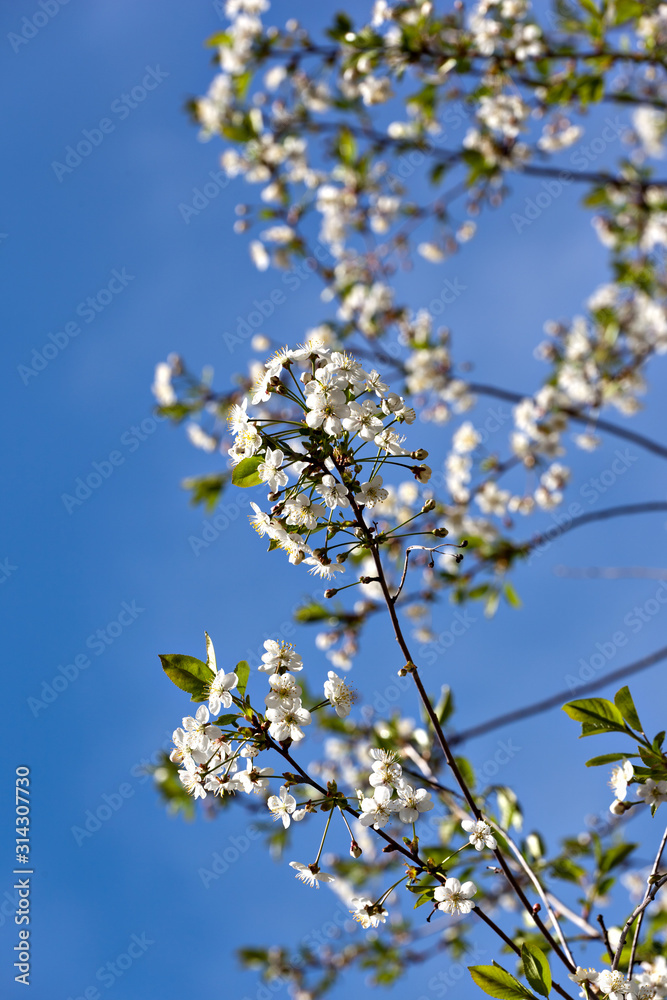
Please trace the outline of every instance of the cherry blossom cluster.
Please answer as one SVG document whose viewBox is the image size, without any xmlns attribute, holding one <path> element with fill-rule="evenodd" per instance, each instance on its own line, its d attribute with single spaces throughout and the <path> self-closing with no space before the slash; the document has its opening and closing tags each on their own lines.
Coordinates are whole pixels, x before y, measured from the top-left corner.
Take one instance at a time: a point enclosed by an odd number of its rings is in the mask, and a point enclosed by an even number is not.
<svg viewBox="0 0 667 1000">
<path fill-rule="evenodd" d="M 306 563 L 312 573 L 329 580 L 345 569 L 343 556 L 333 562 L 324 551 L 311 548 L 310 537 L 325 526 L 330 534 L 353 527 L 341 513 L 379 506 L 390 496 L 378 471 L 387 463 L 404 468 L 417 482 L 427 483 L 431 470 L 421 462 L 427 452 L 405 450 L 405 437 L 395 429 L 414 420 L 415 414 L 402 397 L 391 391 L 376 370 L 365 371 L 353 356 L 310 343 L 300 348 L 282 350 L 267 362 L 256 383 L 251 402 L 256 409 L 251 417 L 246 400 L 231 407 L 228 424 L 235 440 L 229 454 L 240 480 L 246 469 L 267 485 L 273 506 L 270 515 L 253 503 L 251 522 L 256 531 L 287 553 L 291 564 Z M 265 406 L 276 398 L 281 406 L 277 411 Z M 332 520 L 334 513 L 340 514 L 338 524 Z M 350 548 L 359 547 L 351 540 Z"/>
<path fill-rule="evenodd" d="M 630 978 L 626 978 L 621 971 L 606 969 L 598 973 L 594 968 L 578 966 L 575 972 L 568 975 L 569 979 L 583 988 L 579 996 L 586 997 L 585 987 L 594 986 L 599 994 L 611 1000 L 650 1000 L 667 997 L 667 971 L 664 958 L 660 957 L 654 962 L 642 962 L 643 972 Z"/>
<path fill-rule="evenodd" d="M 424 789 L 416 789 L 403 779 L 402 769 L 396 753 L 374 748 L 369 751 L 373 762 L 369 782 L 373 788 L 373 797 L 366 797 L 360 790 L 358 794 L 361 810 L 360 823 L 366 827 L 371 826 L 375 829 L 382 829 L 395 813 L 402 823 L 411 824 L 417 821 L 421 814 L 434 808 L 430 793 Z"/>
</svg>

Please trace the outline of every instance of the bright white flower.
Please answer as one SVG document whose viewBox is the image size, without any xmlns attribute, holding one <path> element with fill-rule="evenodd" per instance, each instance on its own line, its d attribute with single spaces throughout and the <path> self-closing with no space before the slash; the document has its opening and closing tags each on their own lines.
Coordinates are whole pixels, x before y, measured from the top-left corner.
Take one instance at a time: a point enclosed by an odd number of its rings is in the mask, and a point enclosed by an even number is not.
<svg viewBox="0 0 667 1000">
<path fill-rule="evenodd" d="M 399 804 L 398 812 L 400 820 L 404 823 L 415 823 L 420 814 L 433 809 L 430 792 L 424 789 L 415 789 L 407 783 L 401 782 L 397 787 L 397 792 L 399 799 L 398 806 Z"/>
<path fill-rule="evenodd" d="M 258 271 L 266 271 L 271 261 L 264 245 L 260 240 L 251 240 L 249 249 L 250 251 L 250 258 Z"/>
<path fill-rule="evenodd" d="M 285 786 L 281 786 L 279 796 L 273 795 L 267 799 L 267 806 L 272 813 L 274 820 L 280 819 L 282 821 L 284 828 L 288 828 L 291 821 L 291 815 L 294 811 L 296 807 L 296 799 L 290 794 Z"/>
<path fill-rule="evenodd" d="M 303 527 L 310 531 L 314 530 L 317 525 L 317 519 L 324 515 L 324 508 L 320 505 L 313 504 L 309 497 L 302 493 L 295 498 L 287 502 L 285 506 L 285 510 L 287 514 L 287 524 Z"/>
<path fill-rule="evenodd" d="M 305 735 L 302 728 L 311 723 L 311 715 L 309 711 L 300 706 L 300 702 L 296 701 L 286 706 L 281 706 L 275 709 L 267 709 L 266 717 L 270 722 L 269 732 L 272 738 L 280 742 L 289 738 L 295 742 L 302 740 Z"/>
<path fill-rule="evenodd" d="M 288 480 L 287 474 L 279 468 L 282 464 L 284 459 L 284 453 L 279 449 L 273 450 L 267 447 L 264 461 L 257 467 L 257 474 L 261 480 L 267 484 L 272 494 L 288 484 Z"/>
<path fill-rule="evenodd" d="M 188 793 L 196 798 L 206 798 L 207 791 L 204 787 L 202 774 L 198 771 L 181 770 L 178 775 L 179 779 Z"/>
<path fill-rule="evenodd" d="M 335 881 L 334 876 L 320 871 L 318 865 L 306 865 L 296 862 L 289 862 L 290 866 L 296 870 L 296 877 L 306 884 L 312 887 L 319 888 L 319 883 L 323 882 L 327 883 Z"/>
<path fill-rule="evenodd" d="M 387 384 L 383 382 L 382 378 L 376 370 L 372 370 L 368 376 L 366 383 L 366 389 L 370 392 L 375 392 L 376 395 L 381 397 L 389 388 Z"/>
<path fill-rule="evenodd" d="M 433 263 L 438 263 L 442 261 L 445 255 L 442 250 L 437 244 L 430 242 L 422 242 L 417 247 L 417 252 L 426 260 Z"/>
<path fill-rule="evenodd" d="M 370 899 L 363 897 L 353 897 L 350 901 L 354 909 L 350 910 L 354 920 L 359 922 L 364 929 L 373 928 L 378 927 L 380 923 L 385 923 L 389 912 L 381 905 L 373 904 Z"/>
<path fill-rule="evenodd" d="M 629 991 L 629 984 L 622 973 L 619 971 L 604 970 L 597 977 L 595 984 L 601 992 L 609 997 L 609 1000 L 623 1000 Z"/>
<path fill-rule="evenodd" d="M 352 400 L 348 405 L 348 415 L 342 420 L 343 428 L 352 434 L 356 434 L 364 440 L 371 441 L 383 428 L 382 420 L 377 415 L 377 406 L 373 400 L 367 399 L 361 404 Z"/>
<path fill-rule="evenodd" d="M 156 365 L 153 385 L 151 387 L 153 393 L 158 403 L 162 406 L 168 406 L 173 405 L 176 401 L 177 397 L 172 385 L 171 381 L 173 373 L 171 365 L 167 362 L 161 362 Z"/>
<path fill-rule="evenodd" d="M 310 566 L 309 573 L 317 576 L 323 579 L 330 580 L 334 578 L 336 573 L 345 572 L 345 566 L 341 563 L 333 562 L 329 563 L 325 563 L 313 556 L 305 559 L 304 563 Z"/>
<path fill-rule="evenodd" d="M 266 653 L 262 655 L 262 664 L 257 668 L 262 671 L 270 673 L 283 673 L 287 671 L 299 671 L 303 669 L 302 657 L 295 651 L 292 644 L 269 639 L 263 643 Z"/>
<path fill-rule="evenodd" d="M 334 386 L 322 386 L 319 381 L 311 381 L 306 387 L 306 404 L 309 410 L 306 416 L 306 424 L 313 429 L 322 428 L 329 436 L 338 436 L 342 431 L 343 427 L 342 420 L 349 414 L 349 408 L 343 390 Z"/>
<path fill-rule="evenodd" d="M 638 798 L 644 801 L 651 806 L 659 806 L 659 804 L 667 800 L 667 780 L 661 780 L 657 782 L 650 778 L 647 778 L 644 784 L 639 786 L 636 793 Z"/>
<path fill-rule="evenodd" d="M 348 716 L 351 710 L 353 699 L 353 693 L 343 679 L 342 679 L 333 671 L 328 671 L 328 679 L 324 684 L 324 694 L 340 718 L 344 718 Z"/>
<path fill-rule="evenodd" d="M 187 717 L 183 718 L 183 729 L 191 735 L 191 745 L 196 749 L 205 749 L 210 739 L 216 739 L 222 736 L 222 731 L 216 726 L 209 723 L 209 710 L 203 704 L 197 709 L 194 717 Z"/>
<path fill-rule="evenodd" d="M 402 779 L 402 767 L 398 762 L 395 754 L 374 748 L 370 750 L 370 755 L 374 758 L 374 762 L 372 766 L 372 772 L 369 778 L 370 784 L 374 787 L 385 786 L 389 788 L 397 786 Z"/>
<path fill-rule="evenodd" d="M 374 436 L 374 443 L 380 448 L 395 456 L 403 456 L 409 454 L 401 446 L 405 438 L 400 436 L 388 428 Z"/>
<path fill-rule="evenodd" d="M 215 437 L 205 432 L 197 422 L 189 422 L 186 427 L 186 432 L 191 443 L 196 447 L 208 452 L 213 452 L 217 447 L 218 443 Z"/>
<path fill-rule="evenodd" d="M 328 507 L 333 509 L 337 506 L 346 507 L 350 506 L 345 485 L 336 481 L 332 475 L 325 475 L 322 479 L 322 483 L 317 488 L 318 493 L 321 495 Z"/>
<path fill-rule="evenodd" d="M 460 454 L 471 452 L 477 447 L 481 440 L 481 436 L 475 429 L 473 425 L 470 421 L 466 421 L 458 428 L 453 437 L 453 446 L 455 451 Z"/>
<path fill-rule="evenodd" d="M 391 81 L 388 77 L 376 78 L 369 74 L 359 84 L 359 92 L 365 105 L 372 105 L 386 102 L 392 95 Z"/>
<path fill-rule="evenodd" d="M 641 106 L 634 111 L 632 117 L 633 125 L 643 149 L 647 156 L 655 158 L 663 158 L 665 152 L 663 143 L 665 134 L 666 120 L 664 112 L 658 109 L 647 106 Z"/>
<path fill-rule="evenodd" d="M 173 733 L 172 737 L 174 744 L 174 748 L 169 755 L 173 763 L 182 764 L 189 770 L 193 770 L 198 765 L 204 763 L 206 759 L 206 755 L 203 751 L 199 750 L 199 741 L 197 735 L 191 731 L 187 731 L 179 727 Z"/>
<path fill-rule="evenodd" d="M 469 842 L 477 851 L 481 851 L 486 847 L 492 850 L 497 849 L 497 842 L 492 833 L 491 827 L 485 822 L 481 820 L 478 821 L 466 820 L 461 823 L 463 830 L 469 834 Z"/>
<path fill-rule="evenodd" d="M 301 686 L 296 683 L 292 674 L 287 672 L 280 674 L 272 674 L 269 678 L 269 682 L 271 689 L 270 693 L 265 697 L 265 701 L 267 708 L 276 708 L 288 706 L 295 701 L 299 700 L 302 690 Z"/>
<path fill-rule="evenodd" d="M 225 670 L 219 670 L 210 685 L 208 698 L 210 713 L 215 716 L 219 713 L 221 707 L 229 708 L 232 704 L 232 696 L 230 692 L 238 685 L 238 677 L 235 672 L 225 673 Z"/>
<path fill-rule="evenodd" d="M 464 914 L 470 913 L 473 907 L 472 898 L 478 890 L 471 880 L 461 884 L 458 879 L 451 877 L 446 879 L 445 884 L 437 887 L 434 894 L 438 909 L 451 914 L 459 913 Z"/>
<path fill-rule="evenodd" d="M 246 770 L 238 773 L 235 777 L 236 781 L 241 789 L 248 794 L 253 793 L 258 794 L 269 787 L 269 779 L 274 773 L 273 768 L 256 768 L 253 763 L 253 759 L 248 759 Z"/>
<path fill-rule="evenodd" d="M 389 495 L 388 491 L 382 487 L 383 479 L 380 475 L 376 475 L 369 481 L 361 484 L 359 493 L 355 494 L 355 499 L 358 504 L 371 508 L 377 503 L 382 503 Z"/>
<path fill-rule="evenodd" d="M 568 978 L 575 983 L 582 984 L 586 982 L 595 983 L 598 976 L 596 970 L 590 967 L 586 968 L 585 967 L 577 966 L 576 973 L 568 974 Z"/>
<path fill-rule="evenodd" d="M 390 788 L 381 786 L 375 788 L 373 798 L 363 798 L 361 802 L 361 811 L 360 822 L 362 826 L 373 826 L 375 830 L 383 828 L 389 820 L 392 813 L 396 811 L 396 801 L 390 801 L 392 792 Z"/>
<path fill-rule="evenodd" d="M 631 761 L 625 760 L 622 765 L 617 766 L 613 768 L 610 780 L 609 785 L 614 791 L 615 796 L 618 801 L 625 801 L 627 794 L 627 789 L 628 783 L 634 775 L 634 769 Z"/>
</svg>

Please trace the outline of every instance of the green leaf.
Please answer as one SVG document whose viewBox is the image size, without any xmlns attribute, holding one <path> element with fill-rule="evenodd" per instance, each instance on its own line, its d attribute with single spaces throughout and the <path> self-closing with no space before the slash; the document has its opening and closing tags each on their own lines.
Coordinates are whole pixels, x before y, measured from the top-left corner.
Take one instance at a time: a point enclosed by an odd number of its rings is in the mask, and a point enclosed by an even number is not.
<svg viewBox="0 0 667 1000">
<path fill-rule="evenodd" d="M 616 693 L 614 700 L 616 707 L 618 708 L 626 722 L 634 729 L 642 733 L 643 729 L 629 689 L 626 685 Z"/>
<path fill-rule="evenodd" d="M 494 962 L 493 966 L 473 966 L 467 968 L 474 982 L 487 994 L 500 1000 L 535 1000 L 533 994 L 508 972 Z"/>
<path fill-rule="evenodd" d="M 232 474 L 232 483 L 241 488 L 246 488 L 259 485 L 262 481 L 257 474 L 257 470 L 259 466 L 263 461 L 262 457 L 258 456 L 252 456 L 241 460 L 234 468 Z"/>
<path fill-rule="evenodd" d="M 249 664 L 243 660 L 236 664 L 235 672 L 238 678 L 238 682 L 237 687 L 238 693 L 241 698 L 244 696 L 249 676 L 250 670 Z"/>
<path fill-rule="evenodd" d="M 597 698 L 591 698 L 570 702 L 563 706 L 563 710 L 573 719 L 582 723 L 582 736 L 592 735 L 607 732 L 620 731 L 627 732 L 621 713 L 613 703 L 605 699 Z"/>
<path fill-rule="evenodd" d="M 635 0 L 616 0 L 615 6 L 615 23 L 619 25 L 631 19 L 641 16 L 644 10 L 643 5 Z"/>
<path fill-rule="evenodd" d="M 633 754 L 613 753 L 609 753 L 595 757 L 586 762 L 586 767 L 594 767 L 601 766 L 627 759 L 631 756 L 637 756 Z"/>
<path fill-rule="evenodd" d="M 353 165 L 356 155 L 356 143 L 352 132 L 346 128 L 342 128 L 338 136 L 338 153 L 342 162 L 348 165 Z"/>
<path fill-rule="evenodd" d="M 313 601 L 313 602 L 298 607 L 294 614 L 295 621 L 306 623 L 325 620 L 331 616 L 331 612 L 322 606 Z"/>
<path fill-rule="evenodd" d="M 598 867 L 601 873 L 607 873 L 620 864 L 636 849 L 637 845 L 630 843 L 621 843 L 612 846 L 604 852 L 598 863 Z"/>
<path fill-rule="evenodd" d="M 522 604 L 521 600 L 512 585 L 508 582 L 506 582 L 503 587 L 504 597 L 511 606 L 515 608 L 521 608 Z"/>
<path fill-rule="evenodd" d="M 223 727 L 232 725 L 236 725 L 237 714 L 235 713 L 220 715 L 217 719 L 213 720 L 213 724 Z"/>
<path fill-rule="evenodd" d="M 535 946 L 525 943 L 521 947 L 521 956 L 525 977 L 532 988 L 542 996 L 548 997 L 552 983 L 551 973 L 548 960 L 542 951 Z"/>
<path fill-rule="evenodd" d="M 207 700 L 209 686 L 215 675 L 211 669 L 202 661 L 196 658 L 181 654 L 166 654 L 159 657 L 165 672 L 176 686 L 190 694 L 192 701 L 199 702 Z"/>
</svg>

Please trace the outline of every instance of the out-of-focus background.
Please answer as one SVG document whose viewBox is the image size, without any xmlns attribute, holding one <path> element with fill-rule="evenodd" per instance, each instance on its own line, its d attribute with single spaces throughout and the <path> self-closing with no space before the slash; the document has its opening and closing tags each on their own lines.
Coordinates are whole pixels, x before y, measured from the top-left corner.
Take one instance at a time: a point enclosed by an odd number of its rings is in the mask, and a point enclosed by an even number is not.
<svg viewBox="0 0 667 1000">
<path fill-rule="evenodd" d="M 248 836 L 249 816 L 234 808 L 216 823 L 169 818 L 146 771 L 190 704 L 161 674 L 158 652 L 203 654 L 204 628 L 214 637 L 220 666 L 258 657 L 264 638 L 285 628 L 299 599 L 318 588 L 308 575 L 267 554 L 237 505 L 212 531 L 206 511 L 192 506 L 179 481 L 225 463 L 193 449 L 182 434 L 154 417 L 150 387 L 155 363 L 178 350 L 194 369 L 211 362 L 220 388 L 247 362 L 248 341 L 231 352 L 223 338 L 284 280 L 278 272 L 257 273 L 248 258 L 246 237 L 233 235 L 234 205 L 248 194 L 219 173 L 219 143 L 201 144 L 183 109 L 187 98 L 205 92 L 213 72 L 204 39 L 223 26 L 218 4 L 117 0 L 113 4 L 18 0 L 1 8 L 4 192 L 0 231 L 4 342 L 3 534 L 0 548 L 4 699 L 8 729 L 0 772 L 4 841 L 0 846 L 0 974 L 3 996 L 21 995 L 12 967 L 16 939 L 12 792 L 16 766 L 31 767 L 33 864 L 31 996 L 37 1000 L 106 996 L 134 1000 L 202 995 L 263 1000 L 272 994 L 232 958 L 233 949 L 245 943 L 292 943 L 341 921 L 341 903 L 330 891 L 310 892 Z M 453 684 L 460 728 L 566 687 L 568 675 L 599 676 L 664 644 L 667 606 L 654 601 L 658 580 L 572 580 L 553 573 L 556 565 L 661 565 L 666 518 L 659 516 L 601 524 L 558 540 L 515 578 L 523 609 L 503 608 L 490 623 L 473 607 L 471 624 L 455 645 L 424 671 L 431 690 Z M 543 374 L 532 353 L 546 319 L 572 316 L 607 274 L 605 258 L 572 184 L 521 233 L 510 218 L 541 190 L 540 181 L 515 180 L 513 197 L 494 213 L 484 213 L 476 240 L 439 268 L 423 265 L 397 282 L 415 308 L 439 296 L 447 279 L 461 291 L 440 318 L 453 328 L 456 357 L 477 359 L 475 378 L 529 393 Z M 501 743 L 512 748 L 497 780 L 516 786 L 529 828 L 542 826 L 549 842 L 605 818 L 610 797 L 601 773 L 582 768 L 592 748 L 576 740 L 576 726 L 555 710 L 472 742 L 466 750 L 478 768 L 496 760 Z M 665 475 L 658 459 L 609 439 L 601 451 L 576 457 L 572 499 L 592 510 L 634 499 L 663 499 Z M 263 331 L 280 342 L 294 342 L 327 314 L 312 275 L 264 322 Z M 392 639 L 374 627 L 350 676 L 362 690 L 382 690 L 395 674 Z M 658 666 L 631 682 L 636 701 L 654 732 L 664 726 L 664 673 Z M 664 371 L 653 370 L 648 408 L 631 425 L 664 440 Z M 292 0 L 275 5 L 274 17 L 325 23 L 337 7 Z M 403 997 L 435 997 L 428 980 L 448 963 L 441 955 L 394 989 Z M 297 643 L 314 684 L 322 683 L 329 665 L 305 629 Z M 511 423 L 509 406 L 482 400 L 473 420 L 500 424 L 498 447 Z M 452 428 L 422 428 L 432 450 L 447 445 Z M 214 856 L 228 850 L 228 869 L 208 879 Z M 295 857 L 307 859 L 311 837 L 299 830 Z M 447 630 L 455 608 L 443 607 L 435 628 Z M 456 995 L 472 997 L 475 987 L 463 981 Z M 401 711 L 417 718 L 417 706 L 406 699 Z M 360 991 L 364 980 L 352 974 L 347 986 Z M 350 939 L 364 931 L 345 924 Z"/>
</svg>

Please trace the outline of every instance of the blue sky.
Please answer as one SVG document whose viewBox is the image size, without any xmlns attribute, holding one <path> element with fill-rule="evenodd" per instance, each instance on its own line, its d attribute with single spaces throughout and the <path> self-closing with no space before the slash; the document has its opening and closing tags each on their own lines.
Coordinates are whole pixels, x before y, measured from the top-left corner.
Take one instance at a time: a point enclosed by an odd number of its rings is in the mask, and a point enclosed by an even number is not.
<svg viewBox="0 0 667 1000">
<path fill-rule="evenodd" d="M 1 769 L 9 845 L 0 874 L 0 976 L 5 996 L 21 995 L 10 970 L 14 943 L 10 794 L 16 766 L 30 766 L 33 807 L 33 999 L 48 1000 L 100 996 L 173 1000 L 186 992 L 263 1000 L 253 973 L 241 972 L 230 953 L 243 943 L 295 942 L 335 918 L 341 904 L 326 891 L 311 895 L 247 837 L 248 815 L 233 809 L 216 823 L 168 818 L 142 768 L 190 708 L 162 675 L 158 652 L 202 653 L 204 628 L 214 637 L 219 660 L 230 665 L 288 623 L 293 606 L 314 587 L 310 578 L 267 554 L 239 517 L 196 555 L 190 539 L 202 536 L 206 513 L 189 505 L 182 478 L 218 467 L 215 459 L 192 450 L 181 433 L 154 418 L 149 388 L 155 362 L 177 349 L 195 369 L 210 361 L 220 387 L 245 362 L 246 347 L 229 352 L 222 336 L 274 289 L 284 287 L 280 275 L 254 271 L 243 238 L 231 233 L 235 204 L 247 194 L 231 183 L 186 223 L 182 211 L 218 170 L 218 145 L 200 143 L 182 108 L 188 97 L 206 90 L 212 69 L 202 41 L 222 24 L 212 3 L 66 3 L 22 45 L 11 40 L 42 7 L 19 0 L 0 10 L 4 120 L 5 203 L 0 221 L 5 339 L 4 537 L 0 554 L 9 735 Z M 600 525 L 554 544 L 515 580 L 525 606 L 488 622 L 473 608 L 474 626 L 424 673 L 430 687 L 454 685 L 461 727 L 555 691 L 619 629 L 628 635 L 602 670 L 612 669 L 664 644 L 665 609 L 635 630 L 626 618 L 659 587 L 653 580 L 579 581 L 555 576 L 556 565 L 660 565 L 664 560 L 664 516 Z M 607 273 L 605 259 L 572 185 L 521 234 L 510 221 L 541 188 L 538 181 L 515 182 L 513 199 L 481 220 L 479 236 L 448 264 L 398 278 L 414 307 L 429 303 L 447 278 L 464 288 L 443 318 L 453 329 L 457 357 L 477 359 L 475 378 L 529 391 L 542 374 L 531 353 L 545 319 L 570 316 Z M 533 828 L 549 815 L 547 838 L 584 827 L 585 816 L 605 813 L 609 796 L 601 775 L 581 767 L 590 750 L 576 740 L 576 727 L 556 711 L 472 742 L 468 755 L 477 766 L 494 757 L 501 739 L 520 748 L 503 770 L 502 781 L 515 785 Z M 623 445 L 628 471 L 591 501 L 591 480 L 610 468 L 620 444 L 609 439 L 600 452 L 577 458 L 572 498 L 601 506 L 664 497 L 664 475 L 658 459 Z M 267 321 L 265 331 L 281 342 L 296 341 L 326 313 L 312 276 Z M 375 627 L 359 658 L 357 686 L 381 687 L 394 673 L 392 643 Z M 656 667 L 631 682 L 637 703 L 656 730 L 665 690 L 663 668 Z M 664 439 L 664 371 L 651 371 L 652 399 L 632 426 Z M 205 888 L 199 871 L 235 843 L 243 857 Z M 446 961 L 441 958 L 416 971 L 398 994 L 430 997 L 427 981 Z M 327 664 L 306 631 L 298 643 L 315 681 L 325 678 Z M 94 471 L 101 482 L 76 504 L 65 499 Z M 104 805 L 101 827 L 83 840 L 74 830 Z M 508 408 L 482 399 L 475 418 L 482 424 L 492 410 L 508 421 Z M 87 136 L 92 151 L 78 163 L 66 151 Z M 449 439 L 447 430 L 424 430 L 432 450 Z M 55 677 L 70 678 L 48 705 L 43 698 Z M 289 2 L 289 13 L 308 14 L 310 4 Z M 445 629 L 454 611 L 445 605 L 440 617 Z M 309 850 L 311 837 L 300 831 L 299 849 Z"/>
</svg>

